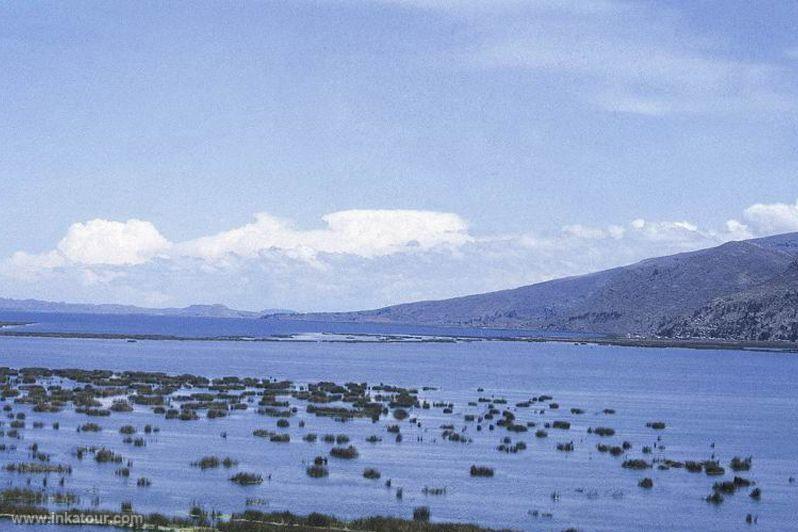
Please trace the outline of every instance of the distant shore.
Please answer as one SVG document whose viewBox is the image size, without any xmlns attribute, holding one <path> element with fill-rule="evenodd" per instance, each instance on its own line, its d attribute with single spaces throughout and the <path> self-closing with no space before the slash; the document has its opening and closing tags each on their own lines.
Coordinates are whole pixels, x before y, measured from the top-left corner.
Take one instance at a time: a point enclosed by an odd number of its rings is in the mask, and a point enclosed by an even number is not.
<svg viewBox="0 0 798 532">
<path fill-rule="evenodd" d="M 252 342 L 298 342 L 361 343 L 365 342 L 382 343 L 434 343 L 496 341 L 538 343 L 546 343 L 550 342 L 589 345 L 604 345 L 622 347 L 716 349 L 780 352 L 798 352 L 798 344 L 785 342 L 752 342 L 704 338 L 686 339 L 654 338 L 600 337 L 585 337 L 575 338 L 539 335 L 535 336 L 508 337 L 496 336 L 488 337 L 444 335 L 432 336 L 416 335 L 339 333 L 333 334 L 327 339 L 314 340 L 292 335 L 276 335 L 261 337 L 227 336 L 214 336 L 192 337 L 171 335 L 115 333 L 69 332 L 56 332 L 21 330 L 0 330 L 0 337 L 24 337 L 82 339 L 122 340 L 134 342 L 151 340 L 155 341 Z M 0 329 L 27 324 L 24 323 L 0 322 Z"/>
</svg>

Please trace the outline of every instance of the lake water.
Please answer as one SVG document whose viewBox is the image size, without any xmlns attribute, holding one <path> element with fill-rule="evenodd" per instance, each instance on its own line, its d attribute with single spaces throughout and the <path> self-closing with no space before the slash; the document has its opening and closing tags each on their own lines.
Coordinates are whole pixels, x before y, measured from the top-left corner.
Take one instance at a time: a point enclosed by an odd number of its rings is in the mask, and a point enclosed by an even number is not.
<svg viewBox="0 0 798 532">
<path fill-rule="evenodd" d="M 346 518 L 378 514 L 410 517 L 415 506 L 429 506 L 434 521 L 458 521 L 528 530 L 558 530 L 569 527 L 590 530 L 744 530 L 746 514 L 758 516 L 757 530 L 797 530 L 798 484 L 788 481 L 798 474 L 798 358 L 792 354 L 715 350 L 662 349 L 509 341 L 432 342 L 274 342 L 126 340 L 0 337 L 0 366 L 162 371 L 216 377 L 230 375 L 288 379 L 301 383 L 322 381 L 383 383 L 436 389 L 419 393 L 424 400 L 454 402 L 454 413 L 445 415 L 440 409 L 418 410 L 421 428 L 402 423 L 403 441 L 396 444 L 384 428 L 395 420 L 337 422 L 304 414 L 291 419 L 291 443 L 279 444 L 252 437 L 254 428 L 275 429 L 275 420 L 246 410 L 222 419 L 190 421 L 166 420 L 139 406 L 134 412 L 93 419 L 68 409 L 59 414 L 37 414 L 22 406 L 14 410 L 28 412 L 28 422 L 43 420 L 45 428 L 27 430 L 16 451 L 0 453 L 1 464 L 24 461 L 26 444 L 35 440 L 54 462 L 76 464 L 64 487 L 87 501 L 97 492 L 101 508 L 117 510 L 121 501 L 131 501 L 136 511 L 184 515 L 193 504 L 228 513 L 243 510 L 248 497 L 264 500 L 258 510 L 327 513 Z M 258 336 L 319 332 L 382 334 L 448 334 L 440 330 L 289 323 L 278 332 L 252 320 L 183 320 L 171 318 L 51 316 L 39 320 L 39 330 L 209 336 L 229 335 Z M 753 467 L 742 475 L 756 481 L 763 494 L 759 502 L 748 497 L 748 488 L 728 497 L 718 506 L 704 501 L 717 478 L 678 469 L 634 471 L 620 467 L 624 459 L 596 451 L 597 442 L 618 444 L 624 439 L 634 444 L 626 458 L 705 460 L 714 454 L 724 467 L 733 456 L 753 456 Z M 481 414 L 485 405 L 468 406 L 479 397 L 506 398 L 508 407 L 542 394 L 552 395 L 561 408 L 541 415 L 530 409 L 514 409 L 519 422 L 571 421 L 569 431 L 549 430 L 549 438 L 534 438 L 534 430 L 522 433 L 467 429 L 470 445 L 440 439 L 442 423 L 464 428 L 463 414 Z M 358 460 L 331 460 L 329 478 L 311 479 L 304 473 L 308 461 L 329 451 L 330 445 L 301 441 L 304 432 L 348 434 L 360 452 Z M 241 487 L 226 480 L 232 472 L 222 469 L 201 471 L 188 464 L 208 453 L 238 459 L 238 470 L 259 472 L 272 478 L 259 486 Z M 86 444 L 108 446 L 134 461 L 130 480 L 114 476 L 114 466 L 76 461 L 74 448 Z M 117 429 L 126 423 L 141 427 L 150 422 L 162 431 L 149 437 L 145 448 L 124 445 Z M 495 450 L 505 435 L 527 444 L 526 450 L 514 455 Z M 477 480 L 467 474 L 472 463 L 494 467 L 495 477 Z M 77 433 L 76 426 L 94 420 L 105 429 L 97 434 Z M 618 434 L 608 439 L 586 432 L 588 427 L 611 426 Z M 25 476 L 0 472 L 3 486 L 23 484 Z M 376 467 L 383 475 L 379 482 L 362 478 L 363 467 Z M 423 495 L 423 487 L 446 487 L 446 495 Z M 667 422 L 665 431 L 654 431 L 645 424 L 658 419 Z M 16 313 L 0 313 L 0 321 L 28 321 Z M 150 488 L 138 488 L 134 480 L 141 475 L 153 479 Z M 574 452 L 557 452 L 556 443 L 574 441 Z M 654 480 L 653 490 L 636 486 L 644 475 Z M 497 336 L 497 332 L 468 330 L 459 334 Z M 371 433 L 384 437 L 378 445 L 364 442 Z M 652 455 L 642 455 L 641 446 L 652 446 L 661 445 Z M 299 417 L 308 422 L 304 430 L 296 426 Z M 56 419 L 62 424 L 58 432 L 49 427 Z M 403 487 L 403 499 L 395 498 L 396 487 Z M 617 410 L 613 416 L 601 413 L 606 407 Z M 393 490 L 383 486 L 386 478 L 392 479 Z M 569 408 L 582 408 L 585 414 L 572 414 Z"/>
</svg>

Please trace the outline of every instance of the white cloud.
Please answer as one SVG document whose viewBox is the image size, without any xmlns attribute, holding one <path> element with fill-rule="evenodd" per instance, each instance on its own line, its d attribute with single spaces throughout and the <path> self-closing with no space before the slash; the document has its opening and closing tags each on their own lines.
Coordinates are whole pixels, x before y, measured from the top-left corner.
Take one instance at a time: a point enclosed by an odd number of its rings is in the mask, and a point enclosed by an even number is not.
<svg viewBox="0 0 798 532">
<path fill-rule="evenodd" d="M 83 301 L 178 305 L 219 302 L 250 309 L 269 306 L 307 310 L 338 310 L 374 307 L 413 300 L 448 297 L 513 287 L 569 275 L 576 275 L 626 264 L 647 258 L 714 246 L 729 241 L 798 229 L 798 203 L 755 204 L 720 227 L 702 227 L 690 221 L 634 219 L 623 225 L 593 226 L 573 223 L 549 235 L 529 231 L 500 235 L 472 235 L 465 221 L 455 213 L 394 210 L 361 210 L 341 211 L 322 216 L 322 228 L 300 229 L 288 221 L 259 213 L 252 223 L 213 235 L 171 245 L 149 221 L 114 222 L 98 220 L 72 225 L 54 250 L 38 254 L 17 252 L 0 264 L 0 292 L 5 296 Z"/>
<path fill-rule="evenodd" d="M 133 219 L 123 222 L 95 219 L 84 223 L 75 223 L 68 230 L 66 236 L 58 243 L 57 250 L 67 261 L 79 264 L 90 265 L 133 265 L 145 263 L 155 256 L 167 250 L 171 245 L 150 222 Z"/>
<path fill-rule="evenodd" d="M 277 250 L 297 259 L 313 260 L 319 253 L 350 254 L 365 258 L 371 258 L 412 251 L 427 250 L 437 247 L 457 247 L 471 240 L 464 220 L 455 214 L 438 212 L 406 210 L 349 210 L 327 214 L 321 218 L 328 227 L 316 230 L 299 230 L 284 221 L 264 213 L 257 214 L 253 223 L 214 235 L 183 243 L 178 246 L 178 253 L 210 260 L 221 259 L 229 255 L 247 258 L 255 257 L 264 251 Z"/>
<path fill-rule="evenodd" d="M 768 204 L 758 203 L 747 208 L 743 214 L 744 218 L 750 225 L 755 233 L 761 235 L 775 234 L 786 232 L 798 231 L 798 200 L 795 204 L 777 203 Z"/>
</svg>

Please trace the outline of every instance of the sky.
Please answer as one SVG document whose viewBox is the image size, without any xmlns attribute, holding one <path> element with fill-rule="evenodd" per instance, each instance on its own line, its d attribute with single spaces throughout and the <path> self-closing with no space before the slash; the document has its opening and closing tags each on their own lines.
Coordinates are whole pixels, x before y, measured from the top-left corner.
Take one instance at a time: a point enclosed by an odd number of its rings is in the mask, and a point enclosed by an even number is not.
<svg viewBox="0 0 798 532">
<path fill-rule="evenodd" d="M 781 1 L 443 0 L 294 0 L 290 2 L 4 2 L 0 12 L 0 297 L 165 306 L 218 302 L 242 309 L 349 310 L 508 288 L 746 238 L 798 230 L 798 3 Z"/>
</svg>

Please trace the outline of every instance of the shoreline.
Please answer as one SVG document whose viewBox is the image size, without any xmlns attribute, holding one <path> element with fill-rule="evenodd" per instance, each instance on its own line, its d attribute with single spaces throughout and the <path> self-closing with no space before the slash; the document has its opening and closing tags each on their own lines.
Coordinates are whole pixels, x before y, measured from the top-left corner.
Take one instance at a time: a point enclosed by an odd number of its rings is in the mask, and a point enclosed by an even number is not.
<svg viewBox="0 0 798 532">
<path fill-rule="evenodd" d="M 0 330 L 0 337 L 18 337 L 80 339 L 124 340 L 133 342 L 151 340 L 155 341 L 212 342 L 281 342 L 314 343 L 444 343 L 492 341 L 538 343 L 568 343 L 582 345 L 597 345 L 623 347 L 706 349 L 734 350 L 789 353 L 798 352 L 798 344 L 785 342 L 753 342 L 711 339 L 630 338 L 620 337 L 585 337 L 573 338 L 553 336 L 521 336 L 517 337 L 485 336 L 464 336 L 442 335 L 438 336 L 383 334 L 356 334 L 333 333 L 334 337 L 327 339 L 318 339 L 296 338 L 292 335 L 276 335 L 264 337 L 222 336 L 189 337 L 173 335 L 116 333 L 21 331 Z M 26 323 L 0 323 L 0 329 L 24 325 Z M 366 341 L 346 338 L 348 337 L 370 338 Z"/>
</svg>

